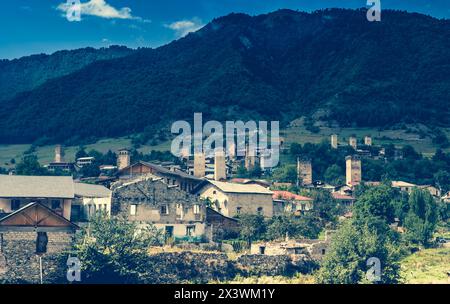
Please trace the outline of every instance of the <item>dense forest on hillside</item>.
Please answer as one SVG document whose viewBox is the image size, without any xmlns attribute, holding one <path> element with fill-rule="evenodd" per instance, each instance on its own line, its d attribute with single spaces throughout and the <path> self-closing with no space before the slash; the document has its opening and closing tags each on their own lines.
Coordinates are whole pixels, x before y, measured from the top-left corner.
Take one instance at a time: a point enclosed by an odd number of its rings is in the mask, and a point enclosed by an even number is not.
<svg viewBox="0 0 450 304">
<path fill-rule="evenodd" d="M 112 47 L 98 49 L 90 48 L 86 48 L 69 51 L 59 51 L 50 55 L 42 54 L 23 57 L 19 59 L 9 60 L 0 60 L 0 102 L 13 97 L 18 93 L 34 89 L 48 80 L 70 74 L 98 60 L 106 60 L 125 56 L 131 54 L 134 50 L 121 46 L 110 46 Z"/>
<path fill-rule="evenodd" d="M 3 103 L 0 109 L 0 143 L 31 142 L 43 137 L 56 141 L 64 141 L 71 138 L 110 137 L 140 132 L 152 126 L 166 124 L 177 119 L 192 119 L 194 112 L 203 112 L 204 118 L 223 121 L 227 119 L 267 119 L 287 122 L 302 115 L 336 121 L 342 126 L 372 126 L 383 127 L 402 122 L 442 126 L 449 126 L 450 82 L 450 21 L 405 12 L 383 11 L 383 22 L 367 22 L 365 10 L 328 9 L 310 13 L 283 10 L 253 17 L 243 14 L 233 14 L 216 19 L 197 32 L 157 49 L 141 49 L 125 57 L 95 62 L 71 74 L 48 81 L 34 90 L 22 93 Z"/>
</svg>

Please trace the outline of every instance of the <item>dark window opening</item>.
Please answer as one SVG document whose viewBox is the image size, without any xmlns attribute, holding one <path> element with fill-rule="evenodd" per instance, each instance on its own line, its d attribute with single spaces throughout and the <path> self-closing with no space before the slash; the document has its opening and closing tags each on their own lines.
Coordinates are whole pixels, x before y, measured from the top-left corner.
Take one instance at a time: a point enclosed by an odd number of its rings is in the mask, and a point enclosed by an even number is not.
<svg viewBox="0 0 450 304">
<path fill-rule="evenodd" d="M 265 246 L 260 246 L 259 249 L 259 253 L 261 254 L 265 254 Z"/>
<path fill-rule="evenodd" d="M 321 251 L 322 255 L 325 255 L 326 251 L 327 250 L 323 249 Z"/>
<path fill-rule="evenodd" d="M 61 209 L 61 201 L 59 200 L 52 200 L 51 203 L 51 207 L 53 210 L 57 209 Z"/>
<path fill-rule="evenodd" d="M 36 247 L 36 252 L 37 254 L 46 253 L 47 251 L 48 237 L 46 232 L 38 232 L 37 236 Z"/>
<path fill-rule="evenodd" d="M 12 211 L 16 211 L 16 210 L 20 209 L 20 200 L 12 200 L 11 203 L 11 209 Z"/>
</svg>

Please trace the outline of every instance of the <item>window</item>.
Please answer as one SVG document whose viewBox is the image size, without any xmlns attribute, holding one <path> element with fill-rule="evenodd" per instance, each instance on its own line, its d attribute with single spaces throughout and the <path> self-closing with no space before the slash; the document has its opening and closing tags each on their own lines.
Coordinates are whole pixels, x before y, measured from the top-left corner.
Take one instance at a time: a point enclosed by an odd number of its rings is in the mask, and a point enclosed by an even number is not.
<svg viewBox="0 0 450 304">
<path fill-rule="evenodd" d="M 163 215 L 167 215 L 169 214 L 169 210 L 167 205 L 162 205 L 160 208 L 160 214 Z"/>
<path fill-rule="evenodd" d="M 257 214 L 259 215 L 263 215 L 263 208 L 262 207 L 258 207 L 257 210 Z"/>
<path fill-rule="evenodd" d="M 61 209 L 61 201 L 59 200 L 52 200 L 51 203 L 51 209 L 55 210 L 56 209 Z"/>
<path fill-rule="evenodd" d="M 193 208 L 194 212 L 194 214 L 200 214 L 200 205 L 196 204 L 195 204 Z"/>
<path fill-rule="evenodd" d="M 237 215 L 241 214 L 242 207 L 237 207 L 236 209 L 236 213 Z"/>
<path fill-rule="evenodd" d="M 135 214 L 136 216 L 137 210 L 137 205 L 133 204 L 130 206 L 130 215 L 134 216 Z"/>
<path fill-rule="evenodd" d="M 263 255 L 265 254 L 265 246 L 260 246 L 259 249 L 259 253 Z"/>
<path fill-rule="evenodd" d="M 46 253 L 47 251 L 47 246 L 48 240 L 47 233 L 45 232 L 39 232 L 37 233 L 36 248 L 36 252 L 37 254 Z"/>
<path fill-rule="evenodd" d="M 321 252 L 322 255 L 325 255 L 326 251 L 325 249 L 322 249 Z"/>
<path fill-rule="evenodd" d="M 4 234 L 0 233 L 0 253 L 4 252 L 3 251 L 3 235 Z"/>
<path fill-rule="evenodd" d="M 11 210 L 14 211 L 20 209 L 20 200 L 11 200 Z"/>
<path fill-rule="evenodd" d="M 195 234 L 195 226 L 187 226 L 186 229 L 186 236 L 194 236 Z"/>
<path fill-rule="evenodd" d="M 177 219 L 182 220 L 184 215 L 183 205 L 180 203 L 178 204 L 176 204 L 176 215 Z"/>
</svg>

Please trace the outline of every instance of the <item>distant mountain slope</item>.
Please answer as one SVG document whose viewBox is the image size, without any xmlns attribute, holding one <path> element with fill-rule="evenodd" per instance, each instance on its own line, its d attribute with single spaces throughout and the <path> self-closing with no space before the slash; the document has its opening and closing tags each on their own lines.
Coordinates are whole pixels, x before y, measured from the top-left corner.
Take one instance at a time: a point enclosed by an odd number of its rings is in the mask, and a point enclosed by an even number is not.
<svg viewBox="0 0 450 304">
<path fill-rule="evenodd" d="M 33 89 L 51 79 L 70 74 L 96 61 L 116 58 L 125 56 L 130 54 L 134 51 L 125 47 L 115 46 L 98 49 L 90 48 L 86 48 L 69 51 L 59 51 L 49 55 L 44 54 L 28 56 L 12 60 L 0 60 L 0 102 L 13 97 L 18 93 Z"/>
<path fill-rule="evenodd" d="M 216 19 L 196 33 L 157 49 L 143 49 L 127 57 L 96 62 L 70 75 L 49 81 L 32 91 L 24 93 L 5 103 L 0 109 L 0 142 L 28 142 L 46 136 L 62 141 L 71 137 L 84 138 L 92 136 L 116 136 L 142 131 L 145 127 L 182 118 L 192 118 L 194 111 L 203 112 L 206 117 L 220 120 L 231 119 L 269 119 L 287 121 L 299 116 L 320 113 L 325 119 L 338 121 L 341 125 L 384 126 L 400 122 L 422 122 L 428 124 L 449 125 L 450 85 L 450 22 L 421 15 L 383 10 L 383 22 L 368 23 L 365 10 L 350 10 L 333 9 L 307 13 L 284 10 L 253 17 L 243 14 L 233 14 Z"/>
</svg>

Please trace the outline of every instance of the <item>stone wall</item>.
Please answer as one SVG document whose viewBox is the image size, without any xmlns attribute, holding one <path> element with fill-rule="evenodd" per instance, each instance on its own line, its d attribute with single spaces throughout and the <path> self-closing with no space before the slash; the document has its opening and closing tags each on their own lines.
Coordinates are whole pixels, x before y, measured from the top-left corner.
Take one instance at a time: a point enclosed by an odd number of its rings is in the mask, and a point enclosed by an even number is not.
<svg viewBox="0 0 450 304">
<path fill-rule="evenodd" d="M 149 263 L 149 272 L 146 276 L 145 283 L 179 283 L 188 282 L 205 283 L 213 281 L 223 281 L 231 279 L 238 275 L 245 276 L 287 276 L 297 272 L 307 273 L 315 268 L 315 264 L 306 256 L 292 260 L 290 256 L 283 255 L 277 256 L 251 255 L 243 255 L 235 259 L 230 259 L 226 254 L 220 253 L 199 253 L 184 251 L 182 252 L 171 252 L 154 254 L 150 256 Z"/>
<path fill-rule="evenodd" d="M 33 231 L 9 231 L 0 233 L 1 237 L 0 268 L 0 280 L 5 282 L 16 283 L 40 283 L 40 258 L 42 259 L 43 279 L 43 283 L 52 283 L 63 280 L 66 274 L 63 262 L 61 258 L 62 253 L 70 249 L 73 238 L 73 234 L 69 232 L 47 232 L 48 241 L 47 248 L 47 252 L 42 254 L 36 254 L 36 245 L 37 233 Z"/>
</svg>

